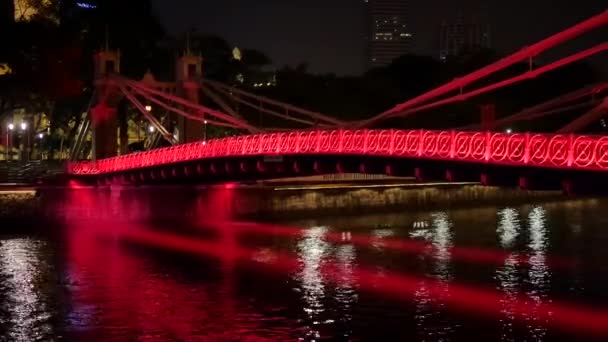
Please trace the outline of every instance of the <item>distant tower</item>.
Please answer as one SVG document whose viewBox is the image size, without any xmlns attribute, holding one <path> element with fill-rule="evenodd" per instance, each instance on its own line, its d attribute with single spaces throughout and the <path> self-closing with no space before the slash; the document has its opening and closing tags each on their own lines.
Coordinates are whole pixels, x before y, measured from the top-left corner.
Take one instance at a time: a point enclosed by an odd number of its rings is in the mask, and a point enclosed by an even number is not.
<svg viewBox="0 0 608 342">
<path fill-rule="evenodd" d="M 369 59 L 368 63 L 369 67 L 377 67 L 390 64 L 393 60 L 409 52 L 412 35 L 407 24 L 407 0 L 369 0 L 369 18 L 370 32 L 368 36 L 369 44 L 368 52 L 369 54 Z"/>
<path fill-rule="evenodd" d="M 188 36 L 186 52 L 176 60 L 176 83 L 178 95 L 194 103 L 200 103 L 200 93 L 201 89 L 200 82 L 203 76 L 202 64 L 203 60 L 202 56 L 193 54 L 190 50 L 189 37 Z M 188 120 L 182 116 L 177 117 L 178 141 L 184 143 L 198 141 L 202 139 L 204 135 L 204 123 L 192 120 Z M 199 113 L 202 117 L 205 113 Z"/>
</svg>

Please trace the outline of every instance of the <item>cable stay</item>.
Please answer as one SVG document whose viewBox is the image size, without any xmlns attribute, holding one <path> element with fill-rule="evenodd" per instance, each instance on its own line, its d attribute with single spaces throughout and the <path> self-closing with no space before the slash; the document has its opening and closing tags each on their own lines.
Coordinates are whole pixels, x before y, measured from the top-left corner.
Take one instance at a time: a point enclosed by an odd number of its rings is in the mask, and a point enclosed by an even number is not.
<svg viewBox="0 0 608 342">
<path fill-rule="evenodd" d="M 490 75 L 523 61 L 532 59 L 543 52 L 592 30 L 599 28 L 608 24 L 608 11 L 603 12 L 561 32 L 523 49 L 498 61 L 462 77 L 456 79 L 428 92 L 400 104 L 389 110 L 367 120 L 361 121 L 355 124 L 356 127 L 368 127 L 380 121 L 397 116 L 401 117 L 413 114 L 423 110 L 454 102 L 466 100 L 468 98 L 524 80 L 535 77 L 543 73 L 590 56 L 608 50 L 608 43 L 600 44 L 594 47 L 536 70 L 531 70 L 524 74 L 466 94 L 453 96 L 447 99 L 424 105 L 429 101 L 456 91 L 460 91 L 467 86 Z"/>
</svg>

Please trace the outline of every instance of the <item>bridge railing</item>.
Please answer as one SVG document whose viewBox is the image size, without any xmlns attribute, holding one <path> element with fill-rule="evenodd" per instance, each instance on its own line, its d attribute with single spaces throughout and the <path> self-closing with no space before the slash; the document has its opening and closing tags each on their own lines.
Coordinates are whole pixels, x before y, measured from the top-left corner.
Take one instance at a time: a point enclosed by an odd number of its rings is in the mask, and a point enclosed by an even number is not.
<svg viewBox="0 0 608 342">
<path fill-rule="evenodd" d="M 592 136 L 520 133 L 512 133 L 414 130 L 314 130 L 237 136 L 173 146 L 101 160 L 69 163 L 68 172 L 75 175 L 94 175 L 118 172 L 183 162 L 223 157 L 257 156 L 268 155 L 357 155 L 440 160 L 520 166 L 527 166 L 608 171 L 608 136 Z"/>
</svg>

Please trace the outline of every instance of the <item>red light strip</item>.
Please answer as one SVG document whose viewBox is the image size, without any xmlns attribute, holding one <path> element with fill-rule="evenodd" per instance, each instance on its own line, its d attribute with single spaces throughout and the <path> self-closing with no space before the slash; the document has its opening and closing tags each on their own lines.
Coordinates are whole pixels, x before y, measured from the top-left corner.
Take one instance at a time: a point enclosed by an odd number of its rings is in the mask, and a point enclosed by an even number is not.
<svg viewBox="0 0 608 342">
<path fill-rule="evenodd" d="M 68 165 L 68 173 L 74 175 L 99 175 L 134 170 L 163 165 L 214 158 L 237 158 L 247 156 L 278 155 L 353 155 L 455 161 L 502 165 L 545 167 L 551 168 L 608 171 L 608 137 L 571 135 L 522 133 L 511 134 L 488 132 L 440 131 L 416 130 L 312 130 L 238 136 L 179 145 L 95 161 L 74 162 Z"/>
</svg>

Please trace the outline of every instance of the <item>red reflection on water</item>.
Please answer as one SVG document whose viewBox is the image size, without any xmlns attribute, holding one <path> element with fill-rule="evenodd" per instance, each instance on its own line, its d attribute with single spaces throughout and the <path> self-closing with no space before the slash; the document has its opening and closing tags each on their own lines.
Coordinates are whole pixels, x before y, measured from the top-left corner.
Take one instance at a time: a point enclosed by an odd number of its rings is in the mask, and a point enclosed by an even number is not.
<svg viewBox="0 0 608 342">
<path fill-rule="evenodd" d="M 170 235 L 145 234 L 135 226 L 86 221 L 81 223 L 73 222 L 67 236 L 69 261 L 70 293 L 73 300 L 70 337 L 80 340 L 128 339 L 137 336 L 145 340 L 171 340 L 186 341 L 204 337 L 213 340 L 232 340 L 243 335 L 259 335 L 259 322 L 254 319 L 236 318 L 237 314 L 255 318 L 255 314 L 235 305 L 234 278 L 226 270 L 221 285 L 221 297 L 216 298 L 203 287 L 192 287 L 169 276 L 151 270 L 145 259 L 132 255 L 121 248 L 117 242 L 127 241 L 143 243 L 151 246 L 169 248 L 180 245 L 177 250 L 194 252 L 194 249 L 183 248 L 183 241 L 172 239 Z M 273 329 L 272 333 L 285 341 L 292 332 Z M 221 255 L 215 247 L 203 253 L 198 249 L 198 255 Z M 221 261 L 230 263 L 234 260 L 228 256 Z M 270 340 L 257 336 L 256 341 Z"/>
<path fill-rule="evenodd" d="M 120 251 L 113 240 L 101 245 L 86 229 L 75 228 L 69 234 L 70 279 L 75 285 L 70 292 L 75 303 L 73 317 L 79 321 L 75 325 L 85 328 L 82 334 L 99 334 L 103 336 L 91 336 L 85 339 L 101 340 L 105 334 L 129 335 L 124 331 L 120 331 L 121 326 L 138 330 L 143 336 L 153 336 L 161 333 L 169 337 L 181 340 L 187 339 L 197 327 L 193 318 L 202 318 L 206 316 L 203 310 L 188 304 L 193 300 L 183 295 L 191 292 L 169 278 L 150 277 L 145 271 L 146 267 L 129 255 Z"/>
<path fill-rule="evenodd" d="M 350 233 L 349 239 L 345 240 L 342 232 L 327 232 L 325 238 L 329 241 L 336 243 L 345 243 L 353 244 L 360 247 L 369 247 L 374 244 L 383 248 L 403 253 L 414 254 L 418 255 L 423 254 L 427 254 L 433 249 L 433 245 L 427 242 L 414 240 L 408 240 L 400 238 L 392 238 L 384 237 L 381 239 L 364 234 Z M 226 229 L 230 229 L 243 233 L 263 234 L 287 237 L 300 237 L 304 235 L 307 230 L 297 227 L 293 227 L 270 224 L 250 222 L 216 222 L 218 221 L 210 222 L 205 221 L 201 225 L 207 228 L 213 228 L 220 232 Z M 502 265 L 507 258 L 512 258 L 512 254 L 501 251 L 470 247 L 464 247 L 452 246 L 447 249 L 453 259 L 465 262 Z M 576 263 L 562 258 L 548 257 L 546 263 L 549 267 L 557 269 L 568 269 L 576 266 Z M 530 257 L 525 255 L 518 255 L 516 262 L 524 264 L 530 263 Z"/>
<path fill-rule="evenodd" d="M 454 310 L 461 311 L 480 316 L 500 317 L 505 294 L 493 291 L 453 282 L 448 285 L 448 294 L 446 295 L 446 284 L 440 281 L 418 277 L 404 275 L 385 271 L 380 272 L 362 267 L 353 267 L 351 271 L 353 282 L 363 289 L 408 300 L 413 297 L 421 281 L 425 281 L 426 289 L 430 296 L 439 297 Z M 283 272 L 291 272 L 300 268 L 298 259 L 292 255 L 266 249 L 262 252 L 237 246 L 227 249 L 221 243 L 185 237 L 169 233 L 148 231 L 145 227 L 130 225 L 115 225 L 111 231 L 123 240 L 154 247 L 224 260 L 241 260 Z M 509 298 L 513 316 L 520 321 L 525 321 L 533 314 L 540 321 L 544 321 L 560 329 L 566 329 L 578 332 L 608 334 L 608 312 L 595 310 L 578 306 L 547 302 L 531 303 L 523 298 Z M 336 283 L 343 281 L 343 272 L 339 263 L 328 261 L 321 266 L 322 275 L 329 281 Z M 98 232 L 103 235 L 108 234 L 108 230 L 102 230 Z"/>
<path fill-rule="evenodd" d="M 73 179 L 72 179 L 68 181 L 67 185 L 69 189 L 79 189 L 90 188 L 90 187 L 83 183 Z"/>
</svg>

